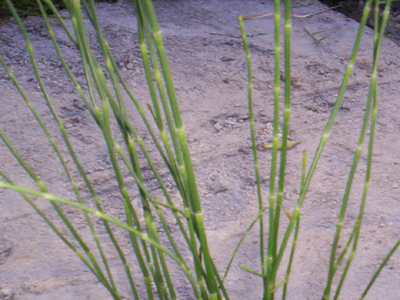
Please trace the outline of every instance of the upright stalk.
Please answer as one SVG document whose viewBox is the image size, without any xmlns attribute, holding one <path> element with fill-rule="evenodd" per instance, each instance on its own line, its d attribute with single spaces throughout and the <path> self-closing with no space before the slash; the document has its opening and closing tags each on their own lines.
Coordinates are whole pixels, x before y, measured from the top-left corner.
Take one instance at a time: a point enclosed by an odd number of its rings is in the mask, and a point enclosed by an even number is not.
<svg viewBox="0 0 400 300">
<path fill-rule="evenodd" d="M 371 184 L 372 174 L 372 164 L 375 142 L 377 118 L 379 106 L 378 101 L 378 70 L 381 54 L 382 42 L 389 18 L 392 1 L 390 0 L 386 0 L 385 7 L 381 23 L 377 22 L 376 32 L 374 40 L 374 60 L 371 78 L 372 113 L 371 117 L 370 134 L 367 158 L 367 168 L 364 181 L 364 184 L 359 211 L 354 228 L 355 235 L 353 241 L 352 251 L 341 277 L 334 297 L 335 300 L 339 299 L 342 288 L 347 277 L 348 273 L 356 254 L 360 237 L 362 224 L 363 222 L 369 189 Z M 375 10 L 375 19 L 379 21 L 379 1 L 376 1 Z"/>
<path fill-rule="evenodd" d="M 282 300 L 286 300 L 288 292 L 289 281 L 291 276 L 292 269 L 294 260 L 295 252 L 297 248 L 297 244 L 299 236 L 300 230 L 300 226 L 301 216 L 297 219 L 297 223 L 295 224 L 294 235 L 292 243 L 292 246 L 289 257 L 289 261 L 287 267 L 282 294 Z M 300 189 L 301 191 L 303 187 L 306 174 L 308 161 L 308 157 L 307 152 L 304 152 L 303 155 L 302 168 L 300 184 Z"/>
<path fill-rule="evenodd" d="M 252 56 L 249 45 L 248 35 L 246 29 L 245 22 L 243 17 L 239 17 L 240 30 L 243 43 L 243 47 L 246 58 L 247 66 L 247 77 L 248 81 L 247 88 L 248 106 L 250 126 L 251 145 L 253 157 L 255 177 L 256 177 L 257 193 L 259 216 L 259 233 L 260 243 L 259 247 L 260 255 L 260 260 L 261 264 L 260 267 L 262 273 L 265 265 L 265 247 L 264 224 L 264 204 L 262 186 L 260 171 L 260 166 L 257 147 L 256 125 L 255 120 L 254 110 L 253 95 L 254 80 L 253 69 L 253 61 Z"/>
<path fill-rule="evenodd" d="M 292 93 L 291 86 L 291 64 L 292 46 L 291 48 L 292 40 L 292 0 L 285 0 L 284 29 L 284 51 L 285 87 L 283 120 L 282 139 L 281 145 L 280 164 L 278 189 L 277 200 L 275 210 L 273 230 L 270 234 L 273 236 L 274 244 L 277 245 L 279 241 L 279 233 L 281 212 L 286 184 L 286 177 L 289 131 L 290 129 Z M 279 268 L 279 264 L 276 258 L 276 252 L 273 263 L 273 264 L 270 270 L 269 280 L 276 285 L 276 278 Z M 274 298 L 274 294 L 275 288 L 271 290 L 270 300 Z"/>
<path fill-rule="evenodd" d="M 361 46 L 361 42 L 365 32 L 366 25 L 371 9 L 372 0 L 368 0 L 366 3 L 357 33 L 350 60 L 345 72 L 334 107 L 324 128 L 320 141 L 313 158 L 304 181 L 304 186 L 299 195 L 297 205 L 293 213 L 293 216 L 282 238 L 277 258 L 279 264 L 282 259 L 284 254 L 290 237 L 294 229 L 301 212 L 306 196 L 308 192 L 322 154 L 328 142 L 330 134 L 341 106 L 342 106 L 345 99 L 345 94 L 349 85 L 350 79 L 353 73 L 356 60 Z"/>
<path fill-rule="evenodd" d="M 273 295 L 274 283 L 267 275 L 269 274 L 272 264 L 275 260 L 277 247 L 274 235 L 275 229 L 274 230 L 275 220 L 274 222 L 276 203 L 276 185 L 277 169 L 279 145 L 280 141 L 279 137 L 280 129 L 280 112 L 281 82 L 281 37 L 280 39 L 281 31 L 281 0 L 274 0 L 274 101 L 273 124 L 273 142 L 271 164 L 269 186 L 269 232 L 267 252 L 268 256 L 263 268 L 264 282 L 263 280 L 264 290 L 263 300 L 268 300 Z"/>
</svg>

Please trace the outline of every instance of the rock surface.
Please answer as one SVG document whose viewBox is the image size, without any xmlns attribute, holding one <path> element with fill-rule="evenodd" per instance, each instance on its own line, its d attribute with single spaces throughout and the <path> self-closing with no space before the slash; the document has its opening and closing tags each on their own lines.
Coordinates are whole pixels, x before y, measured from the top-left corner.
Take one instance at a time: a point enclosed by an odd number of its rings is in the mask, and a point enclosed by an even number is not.
<svg viewBox="0 0 400 300">
<path fill-rule="evenodd" d="M 246 74 L 237 16 L 272 11 L 272 0 L 188 0 L 160 1 L 156 4 L 171 61 L 198 175 L 212 248 L 218 264 L 223 269 L 242 232 L 257 214 L 254 178 L 250 147 L 246 93 Z M 355 145 L 368 89 L 373 32 L 368 29 L 348 92 L 304 209 L 303 225 L 288 299 L 320 299 L 327 271 L 327 262 L 340 202 Z M 0 244 L 0 283 L 18 300 L 110 299 L 108 295 L 92 276 L 23 201 L 13 193 L 1 191 L 0 196 L 0 243 L 5 240 L 6 246 Z M 355 21 L 332 10 L 308 19 L 295 19 L 294 24 L 293 82 L 294 87 L 292 139 L 302 143 L 290 151 L 286 207 L 292 206 L 298 192 L 300 163 L 303 151 L 313 152 L 337 93 L 351 50 L 357 26 Z M 400 179 L 400 107 L 398 99 L 400 92 L 400 47 L 385 39 L 380 72 L 380 112 L 373 181 L 358 255 L 345 288 L 343 299 L 356 299 L 384 255 L 399 237 L 400 209 L 397 184 Z M 106 148 L 87 111 L 74 94 L 53 51 L 43 24 L 38 16 L 26 19 L 38 55 L 44 79 L 48 85 L 80 155 L 102 197 L 107 199 L 106 208 L 116 214 L 122 212 L 110 165 L 106 158 Z M 68 196 L 67 186 L 50 147 L 14 89 L 0 70 L 0 124 L 55 193 Z M 121 68 L 141 101 L 148 101 L 139 53 L 134 13 L 128 1 L 113 5 L 99 3 L 99 17 Z M 255 63 L 255 107 L 260 143 L 269 143 L 271 138 L 273 83 L 273 23 L 269 18 L 248 24 Z M 36 107 L 46 120 L 50 120 L 49 112 L 39 94 L 20 33 L 11 21 L 0 26 L 0 50 L 31 95 Z M 255 231 L 243 247 L 227 281 L 227 286 L 235 299 L 260 299 L 261 282 L 238 268 L 242 264 L 256 268 L 258 254 L 257 237 Z M 369 299 L 397 300 L 400 292 L 400 257 L 396 255 L 371 292 Z M 0 146 L 1 168 L 21 184 L 30 185 L 29 181 L 4 147 Z M 73 72 L 82 77 L 79 57 L 63 34 L 58 35 Z M 364 165 L 355 185 L 350 204 L 348 225 L 357 215 Z M 325 8 L 318 1 L 296 1 L 295 14 L 307 14 Z M 260 154 L 263 161 L 263 180 L 267 183 L 270 153 L 266 150 Z M 318 43 L 307 32 L 323 35 Z M 179 290 L 182 299 L 190 299 L 183 287 Z M 78 224 L 83 221 L 71 211 L 71 215 Z M 41 203 L 41 208 L 51 213 L 49 205 Z"/>
</svg>

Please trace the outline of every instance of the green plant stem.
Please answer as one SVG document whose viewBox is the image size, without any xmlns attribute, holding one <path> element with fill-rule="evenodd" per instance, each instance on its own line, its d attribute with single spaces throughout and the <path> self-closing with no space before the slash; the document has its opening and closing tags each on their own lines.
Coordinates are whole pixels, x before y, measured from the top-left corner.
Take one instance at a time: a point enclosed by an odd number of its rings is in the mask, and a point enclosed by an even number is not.
<svg viewBox="0 0 400 300">
<path fill-rule="evenodd" d="M 110 101 L 113 112 L 120 125 L 120 130 L 124 137 L 131 161 L 138 180 L 143 182 L 143 175 L 139 165 L 139 157 L 136 150 L 136 145 L 134 144 L 134 140 L 129 138 L 129 134 L 125 130 L 124 126 L 127 122 L 123 101 L 113 66 L 107 51 L 105 44 L 96 15 L 94 1 L 89 1 L 87 8 L 92 18 L 92 23 L 94 26 L 97 33 L 98 39 L 106 59 L 106 65 L 111 76 L 114 89 L 119 104 L 118 108 L 114 103 Z M 151 252 L 155 269 L 155 278 L 157 278 L 157 282 L 156 284 L 161 298 L 166 298 L 166 295 L 163 276 L 160 274 L 163 273 L 171 296 L 174 300 L 176 296 L 164 257 L 162 253 L 157 254 L 157 251 L 153 248 L 151 248 Z M 154 218 L 151 212 L 147 198 L 144 194 L 143 190 L 138 186 L 140 191 L 146 224 L 146 226 L 152 238 L 158 241 L 159 239 L 158 235 L 155 229 Z"/>
<path fill-rule="evenodd" d="M 68 239 L 62 232 L 46 215 L 35 203 L 31 198 L 23 194 L 21 196 L 34 210 L 44 221 L 50 228 L 65 244 L 82 262 L 93 274 L 97 277 L 96 271 L 90 261 L 85 258 L 85 254 L 80 251 L 77 247 L 75 247 L 73 243 L 68 240 Z M 15 183 L 4 173 L 0 169 L 0 177 L 7 183 L 11 185 L 15 185 Z"/>
<path fill-rule="evenodd" d="M 375 1 L 374 8 L 374 48 L 373 59 L 375 59 L 376 55 L 376 50 L 377 50 L 379 34 L 380 30 L 379 31 L 380 25 L 380 9 L 379 5 L 380 5 L 379 1 Z M 355 235 L 355 233 L 357 226 L 354 226 L 352 231 L 341 254 L 339 256 L 336 263 L 337 267 L 336 269 L 338 269 L 341 265 L 346 255 L 349 250 Z M 373 103 L 374 111 L 375 109 L 376 102 L 374 98 L 374 105 Z M 371 126 L 372 128 L 372 124 L 375 122 L 371 122 Z"/>
<path fill-rule="evenodd" d="M 329 139 L 330 134 L 340 108 L 343 104 L 350 79 L 353 73 L 354 67 L 360 48 L 362 39 L 364 35 L 367 21 L 370 13 L 372 0 L 368 0 L 365 6 L 357 33 L 352 52 L 350 61 L 346 69 L 338 95 L 333 109 L 324 128 L 319 144 L 315 152 L 313 159 L 307 172 L 307 175 L 304 182 L 304 187 L 301 192 L 298 199 L 297 206 L 293 212 L 293 216 L 283 235 L 281 244 L 280 245 L 277 258 L 277 263 L 279 264 L 283 257 L 290 237 L 294 229 L 301 212 L 301 208 L 302 208 L 312 180 L 322 154 Z"/>
<path fill-rule="evenodd" d="M 360 298 L 360 300 L 364 300 L 373 285 L 376 281 L 382 271 L 387 264 L 388 262 L 395 253 L 399 250 L 400 246 L 400 240 L 398 240 L 394 245 L 389 252 L 384 258 L 382 262 L 379 266 L 377 270 L 373 275 L 367 286 L 363 292 Z"/>
<path fill-rule="evenodd" d="M 253 228 L 259 221 L 261 218 L 265 213 L 265 208 L 264 211 L 259 213 L 256 218 L 252 221 L 243 233 L 242 236 L 235 247 L 230 256 L 230 258 L 224 272 L 223 279 L 224 280 L 226 279 L 228 275 L 232 265 L 239 252 L 240 249 Z"/>
<path fill-rule="evenodd" d="M 140 231 L 142 229 L 137 214 L 131 203 L 130 197 L 120 169 L 119 164 L 116 159 L 113 144 L 113 139 L 109 124 L 110 112 L 110 103 L 106 100 L 112 97 L 107 89 L 107 86 L 103 71 L 94 58 L 92 54 L 87 40 L 87 36 L 79 3 L 72 3 L 71 12 L 74 22 L 74 27 L 84 62 L 91 74 L 86 76 L 92 76 L 94 83 L 102 104 L 102 109 L 95 107 L 92 108 L 97 112 L 98 116 L 96 119 L 104 137 L 117 181 L 119 189 L 123 199 L 125 211 L 128 223 L 131 226 L 136 225 Z M 153 299 L 152 282 L 150 274 L 147 265 L 144 260 L 142 251 L 135 235 L 130 233 L 130 239 L 135 255 L 138 260 L 140 269 L 141 269 L 146 286 L 147 295 L 149 299 Z M 149 260 L 149 255 L 146 244 L 142 242 L 142 246 L 145 258 Z"/>
<path fill-rule="evenodd" d="M 81 98 L 88 106 L 91 113 L 95 118 L 95 113 L 90 104 L 94 102 L 89 102 L 83 92 L 82 88 L 71 71 L 64 58 L 61 50 L 57 42 L 55 33 L 52 27 L 49 22 L 47 14 L 42 5 L 41 0 L 38 0 L 38 3 L 49 32 L 49 33 L 57 54 L 60 59 L 66 73 L 73 83 Z M 131 269 L 125 256 L 120 246 L 118 241 L 112 231 L 108 223 L 104 220 L 102 220 L 104 226 L 108 235 L 114 246 L 124 267 L 125 272 L 126 272 L 133 296 L 137 299 L 140 299 L 131 273 Z M 95 201 L 96 207 L 98 210 L 103 211 L 102 202 L 96 194 L 95 190 L 89 179 L 86 175 L 84 170 L 70 143 L 68 143 L 68 149 L 72 157 L 74 162 L 78 169 L 80 174 L 83 179 L 92 197 Z"/>
<path fill-rule="evenodd" d="M 342 288 L 351 265 L 355 257 L 361 232 L 361 229 L 364 217 L 368 194 L 371 183 L 372 175 L 372 164 L 376 133 L 376 125 L 379 105 L 378 104 L 378 70 L 381 54 L 382 43 L 384 36 L 385 30 L 387 26 L 391 9 L 392 0 L 386 0 L 386 2 L 381 25 L 377 27 L 377 32 L 374 39 L 374 59 L 373 68 L 371 76 L 371 98 L 373 99 L 372 104 L 372 112 L 370 128 L 370 137 L 368 146 L 367 165 L 366 175 L 365 175 L 363 192 L 361 198 L 361 202 L 358 214 L 354 228 L 355 228 L 355 235 L 354 235 L 352 251 L 341 277 L 334 298 L 335 300 L 339 299 Z M 379 3 L 376 3 L 375 9 L 379 8 Z M 375 15 L 375 19 L 377 19 L 377 15 Z"/>
<path fill-rule="evenodd" d="M 0 188 L 3 189 L 12 190 L 20 194 L 36 197 L 40 199 L 55 203 L 61 205 L 66 205 L 73 208 L 83 211 L 97 218 L 106 219 L 110 223 L 120 228 L 133 233 L 139 239 L 155 247 L 176 262 L 180 266 L 182 270 L 190 281 L 194 280 L 193 276 L 190 270 L 183 267 L 182 263 L 170 250 L 154 241 L 145 233 L 128 225 L 128 224 L 122 222 L 118 219 L 86 206 L 78 202 L 74 201 L 70 199 L 59 197 L 55 195 L 45 192 L 40 192 L 27 188 L 0 181 Z"/>
<path fill-rule="evenodd" d="M 112 295 L 114 299 L 120 299 L 119 295 L 108 281 L 103 272 L 94 254 L 89 247 L 80 234 L 75 228 L 68 218 L 64 213 L 63 209 L 56 204 L 57 203 L 52 203 L 52 205 L 58 215 L 78 243 L 87 256 L 90 261 L 96 276 L 101 283 L 107 288 Z M 22 157 L 18 151 L 4 132 L 0 128 L 0 139 L 5 145 L 9 150 L 12 155 L 17 161 L 19 164 L 29 176 L 33 180 L 40 191 L 45 192 L 49 191 L 46 184 L 42 181 L 40 177 L 26 161 Z"/>
<path fill-rule="evenodd" d="M 273 232 L 269 233 L 273 236 L 273 243 L 278 246 L 279 238 L 280 218 L 286 184 L 287 154 L 288 150 L 288 143 L 291 115 L 291 99 L 292 95 L 291 86 L 292 82 L 291 75 L 292 29 L 292 0 L 285 0 L 284 27 L 284 50 L 285 88 L 282 136 L 280 158 L 280 164 L 278 188 L 277 199 L 274 218 Z M 267 278 L 276 285 L 276 277 L 278 272 L 279 266 L 276 259 L 276 252 L 275 254 L 273 264 L 270 270 L 270 274 Z M 270 299 L 274 299 L 274 295 L 272 292 Z"/>
<path fill-rule="evenodd" d="M 264 291 L 263 300 L 269 300 L 273 296 L 274 284 L 274 280 L 270 280 L 268 276 L 271 270 L 272 264 L 275 260 L 277 248 L 274 235 L 275 230 L 274 227 L 275 223 L 274 216 L 275 218 L 276 198 L 276 179 L 277 175 L 279 146 L 280 142 L 279 136 L 280 130 L 280 109 L 281 87 L 281 73 L 280 69 L 281 61 L 281 37 L 280 39 L 281 31 L 281 0 L 274 0 L 274 102 L 273 125 L 273 141 L 270 176 L 269 187 L 269 225 L 268 254 L 268 258 L 264 267 L 263 273 L 264 275 Z"/>
<path fill-rule="evenodd" d="M 6 0 L 7 4 L 23 35 L 28 52 L 34 72 L 34 75 L 39 84 L 42 93 L 45 99 L 50 111 L 53 118 L 56 122 L 60 130 L 64 140 L 69 139 L 66 136 L 63 122 L 59 118 L 55 110 L 49 95 L 41 78 L 35 56 L 34 50 L 28 34 L 26 29 L 23 23 L 10 0 Z M 102 258 L 103 263 L 105 266 L 112 287 L 115 291 L 115 288 L 111 272 L 109 267 L 103 250 L 98 236 L 96 230 L 89 217 L 85 215 L 85 219 L 90 229 L 98 250 Z M 79 200 L 80 198 L 79 191 L 75 184 L 63 159 L 60 152 L 55 143 L 50 140 L 50 144 L 51 144 L 60 161 L 67 176 L 70 180 L 73 186 L 73 189 Z M 48 132 L 45 132 L 46 136 L 49 138 Z"/>
<path fill-rule="evenodd" d="M 254 79 L 253 70 L 253 61 L 251 51 L 249 45 L 248 35 L 246 29 L 245 22 L 243 17 L 239 17 L 240 30 L 243 43 L 243 47 L 247 64 L 247 79 L 248 77 L 247 89 L 248 107 L 250 123 L 250 128 L 251 144 L 253 157 L 255 177 L 256 177 L 257 193 L 259 216 L 259 235 L 260 243 L 259 247 L 260 255 L 260 267 L 262 273 L 265 265 L 265 255 L 264 222 L 264 204 L 262 186 L 260 171 L 260 165 L 257 148 L 257 144 L 256 127 L 254 111 L 253 94 Z M 233 255 L 225 273 L 224 278 L 225 278 L 232 262 Z"/>
<path fill-rule="evenodd" d="M 174 174 L 174 170 L 175 169 L 171 168 L 171 163 L 169 162 L 168 161 L 168 165 L 170 169 L 172 174 Z M 157 143 L 157 140 L 155 139 L 153 134 L 152 133 L 152 137 L 154 141 L 157 146 L 158 150 L 159 148 L 159 147 Z M 127 90 L 125 86 L 124 87 L 126 91 L 127 91 L 129 96 L 133 99 L 132 95 L 130 94 L 128 88 Z M 140 111 L 140 106 L 136 108 L 138 108 L 139 113 L 144 113 Z M 144 118 L 143 117 L 143 122 L 144 120 L 146 124 L 146 119 Z M 179 181 L 178 179 L 178 183 L 179 185 Z M 146 126 L 148 127 L 147 123 Z M 161 150 L 160 153 L 162 154 Z M 136 103 L 135 103 L 133 104 L 138 104 Z M 151 133 L 150 129 L 149 130 Z M 125 125 L 127 125 L 126 123 Z"/>
<path fill-rule="evenodd" d="M 295 225 L 294 234 L 292 245 L 289 257 L 289 261 L 287 267 L 282 294 L 282 300 L 286 300 L 287 296 L 289 281 L 290 279 L 293 266 L 294 258 L 297 247 L 298 240 L 301 226 L 300 223 L 301 219 L 300 215 Z M 300 184 L 300 190 L 302 190 L 304 184 L 307 168 L 308 160 L 308 156 L 307 152 L 303 152 L 302 170 Z"/>
<path fill-rule="evenodd" d="M 239 17 L 240 30 L 247 66 L 247 103 L 249 111 L 251 144 L 256 182 L 258 214 L 245 230 L 233 251 L 222 278 L 211 254 L 197 179 L 162 32 L 151 0 L 136 0 L 138 39 L 150 104 L 146 107 L 146 100 L 138 99 L 122 76 L 99 21 L 94 0 L 76 0 L 64 1 L 71 18 L 71 24 L 63 18 L 52 0 L 36 0 L 47 27 L 57 55 L 69 79 L 93 118 L 103 138 L 124 209 L 123 221 L 106 213 L 103 207 L 103 201 L 98 195 L 70 140 L 69 135 L 42 78 L 34 50 L 25 26 L 15 10 L 12 0 L 5 0 L 12 12 L 22 33 L 39 88 L 61 135 L 63 146 L 51 133 L 48 126 L 11 70 L 0 55 L 0 62 L 46 137 L 61 166 L 74 194 L 74 201 L 48 193 L 49 189 L 32 167 L 21 155 L 1 128 L 0 139 L 23 170 L 36 184 L 37 190 L 18 186 L 0 170 L 0 189 L 12 190 L 20 194 L 23 198 L 55 233 L 80 259 L 108 291 L 113 299 L 119 300 L 124 298 L 114 279 L 109 259 L 103 250 L 103 238 L 97 235 L 95 217 L 101 220 L 123 266 L 131 289 L 129 297 L 166 300 L 177 299 L 175 270 L 170 264 L 176 264 L 191 284 L 194 298 L 208 300 L 230 300 L 224 284 L 235 258 L 254 226 L 258 225 L 260 263 L 256 271 L 243 266 L 243 270 L 263 279 L 263 299 L 275 300 L 278 289 L 283 287 L 282 300 L 286 299 L 301 227 L 301 211 L 322 154 L 327 144 L 339 110 L 343 104 L 359 51 L 372 5 L 375 5 L 375 19 L 374 58 L 369 92 L 363 122 L 343 196 L 331 252 L 327 283 L 322 299 L 331 300 L 332 290 L 335 300 L 339 298 L 358 247 L 372 175 L 372 164 L 378 109 L 378 67 L 383 36 L 389 15 L 391 0 L 387 0 L 383 17 L 379 20 L 380 0 L 367 0 L 357 33 L 349 63 L 345 72 L 334 107 L 328 119 L 310 165 L 304 155 L 300 191 L 293 214 L 287 213 L 289 224 L 281 233 L 281 221 L 287 182 L 286 177 L 288 158 L 292 94 L 291 80 L 292 0 L 274 0 L 274 77 L 273 138 L 267 206 L 264 201 L 259 154 L 257 148 L 257 129 L 254 108 L 254 78 L 253 61 L 245 21 L 267 16 Z M 369 129 L 367 169 L 357 219 L 341 253 L 337 252 L 341 241 L 353 183 Z M 47 13 L 50 9 L 61 28 L 80 53 L 84 78 L 82 85 L 69 66 Z M 95 244 L 91 246 L 83 239 L 82 234 L 64 212 L 64 205 L 82 212 Z M 49 201 L 63 225 L 68 229 L 68 236 L 56 226 L 36 204 L 36 197 Z M 130 263 L 112 229 L 124 231 L 128 236 L 134 260 Z M 400 247 L 400 241 L 394 245 L 371 279 L 360 299 L 364 298 L 388 261 Z M 284 104 L 281 112 L 281 57 L 284 53 Z M 280 266 L 291 244 L 284 280 L 279 280 Z M 281 48 L 281 2 L 285 3 L 283 52 Z M 82 179 L 89 194 L 88 199 L 82 197 L 76 178 Z M 155 191 L 148 185 L 148 172 L 152 175 L 160 190 Z M 141 118 L 130 119 L 130 103 Z M 336 275 L 344 263 L 337 287 L 333 290 Z M 169 190 L 170 181 L 177 192 L 175 198 Z M 265 229 L 265 213 L 268 208 L 268 230 Z M 166 166 L 168 179 L 158 170 Z M 139 267 L 135 273 L 131 267 L 134 263 Z M 179 229 L 178 235 L 172 230 L 176 224 Z M 96 34 L 95 46 L 90 34 Z M 139 278 L 144 281 L 142 285 L 135 281 Z M 170 216 L 177 222 L 171 225 Z M 144 124 L 143 128 L 137 124 L 138 120 Z M 64 143 L 68 152 L 62 152 Z M 71 166 L 79 172 L 76 176 Z M 73 163 L 70 167 L 69 157 Z"/>
<path fill-rule="evenodd" d="M 69 39 L 72 43 L 76 45 L 77 43 L 75 38 L 69 29 L 65 21 L 61 15 L 60 14 L 57 8 L 53 3 L 52 0 L 40 0 L 39 3 L 43 3 L 40 1 L 44 1 L 45 4 L 49 7 L 51 12 L 55 15 L 64 31 L 67 35 Z M 41 12 L 43 16 L 43 12 L 41 10 Z M 42 8 L 44 7 L 41 4 Z"/>
<path fill-rule="evenodd" d="M 163 40 L 163 36 L 158 23 L 151 1 L 138 1 L 138 5 L 142 8 L 149 21 L 160 61 L 165 84 L 169 99 L 169 102 L 173 113 L 180 150 L 177 154 L 178 167 L 181 165 L 180 152 L 182 155 L 182 162 L 184 170 L 184 177 L 187 194 L 190 201 L 190 207 L 192 211 L 191 220 L 194 226 L 195 232 L 201 246 L 200 247 L 203 254 L 204 263 L 207 275 L 205 280 L 210 293 L 210 297 L 216 297 L 220 300 L 220 291 L 217 284 L 218 278 L 214 264 L 210 254 L 204 223 L 204 218 L 201 206 L 199 193 L 190 153 L 185 129 L 182 120 L 174 86 L 172 75 L 167 57 Z"/>
</svg>

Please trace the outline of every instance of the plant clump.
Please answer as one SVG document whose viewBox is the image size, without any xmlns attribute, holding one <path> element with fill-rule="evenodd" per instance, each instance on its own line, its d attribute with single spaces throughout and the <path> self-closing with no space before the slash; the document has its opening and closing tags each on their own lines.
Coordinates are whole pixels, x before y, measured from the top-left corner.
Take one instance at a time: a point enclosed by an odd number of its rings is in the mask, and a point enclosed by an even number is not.
<svg viewBox="0 0 400 300">
<path fill-rule="evenodd" d="M 14 181 L 20 179 L 0 166 L 0 190 L 11 190 L 18 193 L 78 258 L 115 300 L 130 299 L 152 299 L 171 300 L 180 298 L 178 271 L 185 279 L 186 289 L 198 300 L 230 300 L 230 293 L 225 280 L 244 241 L 253 227 L 257 226 L 259 258 L 255 269 L 242 265 L 243 271 L 251 274 L 263 286 L 262 300 L 286 299 L 291 290 L 290 282 L 297 242 L 301 235 L 303 206 L 313 185 L 315 175 L 341 108 L 345 101 L 370 16 L 373 16 L 375 28 L 368 95 L 364 101 L 365 109 L 341 201 L 335 231 L 327 258 L 327 277 L 320 299 L 329 300 L 340 298 L 359 246 L 369 189 L 372 183 L 372 169 L 379 103 L 378 98 L 378 73 L 385 30 L 389 19 L 392 1 L 386 0 L 383 13 L 379 14 L 380 0 L 366 0 L 347 66 L 335 102 L 322 130 L 319 142 L 310 158 L 304 153 L 299 189 L 294 209 L 285 212 L 285 194 L 288 189 L 286 175 L 291 144 L 289 138 L 292 117 L 292 66 L 293 4 L 291 0 L 274 0 L 274 45 L 273 132 L 272 155 L 268 185 L 264 184 L 260 174 L 262 163 L 257 146 L 256 120 L 254 110 L 254 73 L 251 38 L 246 29 L 247 23 L 269 15 L 245 16 L 238 17 L 247 70 L 247 99 L 249 114 L 251 145 L 256 183 L 258 213 L 230 254 L 228 264 L 223 274 L 211 251 L 197 175 L 193 163 L 186 130 L 161 28 L 151 0 L 135 0 L 138 40 L 150 103 L 146 107 L 122 75 L 98 18 L 95 0 L 73 0 L 64 2 L 72 21 L 70 25 L 51 0 L 36 0 L 60 63 L 81 102 L 86 106 L 106 148 L 123 211 L 122 216 L 112 214 L 88 172 L 58 111 L 53 97 L 42 76 L 35 50 L 27 27 L 11 0 L 4 0 L 13 16 L 23 36 L 27 53 L 42 97 L 55 124 L 55 131 L 37 108 L 30 95 L 1 54 L 0 66 L 20 95 L 52 149 L 71 191 L 69 199 L 53 193 L 50 181 L 46 183 L 4 130 L 0 129 L 0 141 L 35 187 L 26 187 Z M 68 63 L 46 8 L 48 8 L 70 41 L 79 51 L 85 81 L 80 81 Z M 352 193 L 354 179 L 363 164 L 366 169 L 362 189 L 357 198 L 358 211 L 352 224 L 345 222 Z M 360 299 L 364 299 L 384 267 L 400 246 L 400 240 L 395 242 L 370 280 L 366 282 Z M 80 212 L 89 234 L 85 235 L 65 208 Z M 144 168 L 152 174 L 160 190 L 156 193 L 145 179 Z M 55 214 L 51 216 L 38 205 L 38 201 L 50 202 Z M 106 245 L 114 252 L 113 257 L 120 262 L 122 271 L 117 272 Z M 130 113 L 129 104 L 134 108 L 138 116 L 135 120 Z M 95 32 L 95 40 L 91 38 L 90 29 Z M 99 52 L 93 51 L 94 43 L 99 47 Z M 121 231 L 125 236 L 128 243 L 121 239 Z M 126 279 L 122 282 L 116 279 L 122 276 Z"/>
</svg>

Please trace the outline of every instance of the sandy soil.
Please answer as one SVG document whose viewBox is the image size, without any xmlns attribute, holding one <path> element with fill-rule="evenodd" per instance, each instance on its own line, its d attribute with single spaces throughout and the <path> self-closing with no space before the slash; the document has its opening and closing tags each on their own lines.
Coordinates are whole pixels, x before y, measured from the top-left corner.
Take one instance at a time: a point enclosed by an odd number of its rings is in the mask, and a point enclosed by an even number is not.
<svg viewBox="0 0 400 300">
<path fill-rule="evenodd" d="M 250 148 L 247 107 L 245 97 L 245 66 L 236 16 L 272 11 L 272 1 L 242 0 L 155 1 L 172 62 L 179 97 L 190 136 L 191 147 L 198 174 L 213 252 L 222 270 L 233 247 L 256 214 L 255 186 Z M 0 199 L 0 299 L 42 300 L 109 299 L 104 290 L 23 201 L 13 193 L 1 191 Z M 366 99 L 371 61 L 372 30 L 368 30 L 348 93 L 304 209 L 303 225 L 289 299 L 320 299 L 327 270 L 328 255 L 340 202 Z M 331 11 L 311 18 L 294 20 L 294 106 L 291 138 L 302 143 L 290 151 L 288 178 L 290 185 L 286 195 L 286 207 L 291 206 L 298 192 L 299 170 L 302 151 L 313 151 L 335 98 L 351 49 L 357 22 Z M 398 98 L 400 93 L 400 47 L 385 39 L 381 70 L 381 106 L 373 181 L 359 251 L 342 299 L 356 299 L 385 253 L 399 237 L 400 221 L 399 189 L 400 171 L 400 126 Z M 27 21 L 46 81 L 92 179 L 96 182 L 100 193 L 107 201 L 107 209 L 118 214 L 118 190 L 113 183 L 111 167 L 106 158 L 106 149 L 90 117 L 69 85 L 49 41 L 45 28 L 38 17 L 29 17 Z M 0 108 L 0 125 L 13 139 L 24 155 L 48 182 L 53 192 L 69 196 L 68 187 L 44 138 L 21 100 L 4 75 L 0 72 L 1 103 Z M 132 9 L 126 2 L 112 5 L 104 3 L 99 5 L 99 13 L 105 30 L 124 74 L 141 99 L 148 99 L 139 57 L 135 22 Z M 257 123 L 260 143 L 271 140 L 273 55 L 273 28 L 271 20 L 259 20 L 250 25 L 252 47 L 255 59 Z M 38 91 L 20 35 L 12 22 L 6 22 L 0 26 L 0 50 L 30 93 L 40 112 L 49 120 L 49 113 Z M 228 279 L 228 287 L 235 299 L 258 299 L 261 291 L 260 281 L 239 269 L 240 264 L 256 266 L 258 253 L 257 238 L 255 231 L 244 247 Z M 390 263 L 367 299 L 399 300 L 400 258 L 398 254 Z M 20 183 L 30 184 L 4 147 L 0 147 L 0 161 L 4 170 Z M 78 56 L 64 36 L 60 35 L 63 47 L 74 70 L 79 74 L 80 66 Z M 359 203 L 361 173 L 355 185 L 347 223 L 354 221 Z M 305 14 L 325 7 L 317 1 L 297 1 L 295 14 Z M 269 151 L 262 153 L 265 179 L 269 163 Z M 325 36 L 321 42 L 314 41 L 305 31 Z M 182 288 L 181 299 L 191 299 Z M 47 204 L 42 204 L 45 211 L 51 211 Z"/>
</svg>

